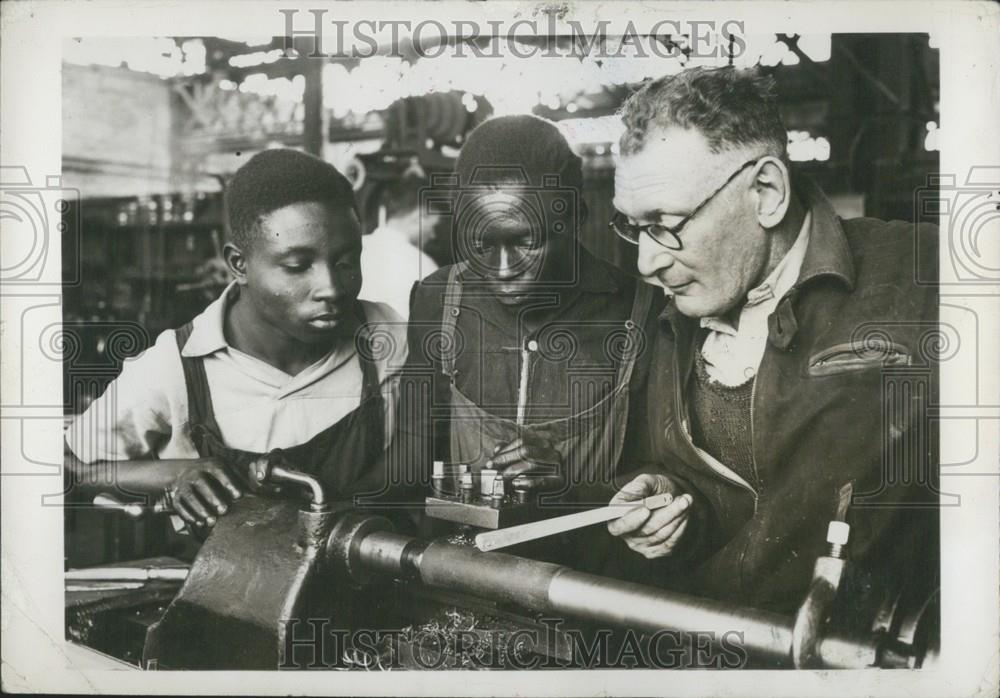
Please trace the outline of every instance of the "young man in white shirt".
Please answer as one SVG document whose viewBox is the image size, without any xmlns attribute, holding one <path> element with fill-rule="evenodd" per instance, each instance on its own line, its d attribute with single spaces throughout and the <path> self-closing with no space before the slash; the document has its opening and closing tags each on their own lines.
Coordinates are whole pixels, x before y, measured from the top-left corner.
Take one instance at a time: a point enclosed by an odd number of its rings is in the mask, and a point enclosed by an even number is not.
<svg viewBox="0 0 1000 698">
<path fill-rule="evenodd" d="M 256 458 L 280 449 L 289 466 L 315 474 L 337 498 L 378 491 L 385 485 L 386 414 L 391 414 L 392 375 L 405 357 L 405 324 L 387 305 L 359 301 L 361 234 L 351 185 L 333 166 L 301 152 L 283 149 L 260 152 L 236 171 L 225 192 L 230 235 L 223 254 L 234 281 L 217 300 L 185 327 L 164 332 L 146 352 L 126 362 L 121 375 L 67 430 L 67 466 L 80 487 L 106 490 L 109 479 L 120 492 L 164 496 L 174 511 L 190 525 L 209 528 L 248 487 L 247 467 Z"/>
</svg>

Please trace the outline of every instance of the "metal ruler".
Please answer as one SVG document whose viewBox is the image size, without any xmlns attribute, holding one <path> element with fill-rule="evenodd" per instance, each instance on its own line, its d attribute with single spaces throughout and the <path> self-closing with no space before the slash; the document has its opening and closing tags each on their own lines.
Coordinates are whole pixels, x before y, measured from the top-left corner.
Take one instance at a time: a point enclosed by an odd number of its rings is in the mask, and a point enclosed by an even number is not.
<svg viewBox="0 0 1000 698">
<path fill-rule="evenodd" d="M 612 505 L 600 508 L 478 534 L 475 539 L 476 547 L 482 551 L 490 551 L 533 540 L 620 518 L 629 512 L 639 508 L 654 510 L 667 505 L 673 500 L 673 496 L 667 493 L 648 497 L 643 500 Z"/>
</svg>

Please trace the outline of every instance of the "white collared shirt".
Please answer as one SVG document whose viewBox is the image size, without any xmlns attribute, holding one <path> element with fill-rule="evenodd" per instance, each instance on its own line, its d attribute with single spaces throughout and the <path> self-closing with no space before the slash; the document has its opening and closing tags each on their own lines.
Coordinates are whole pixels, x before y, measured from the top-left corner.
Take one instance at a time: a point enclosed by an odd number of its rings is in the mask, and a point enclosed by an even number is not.
<svg viewBox="0 0 1000 698">
<path fill-rule="evenodd" d="M 808 243 L 811 217 L 808 211 L 795 242 L 776 267 L 761 284 L 748 292 L 746 303 L 740 312 L 738 327 L 719 317 L 705 317 L 700 320 L 700 326 L 710 330 L 701 350 L 708 376 L 726 386 L 739 386 L 755 376 L 765 351 L 768 334 L 768 318 L 774 311 L 783 295 L 792 287 L 798 278 Z"/>
<path fill-rule="evenodd" d="M 221 437 L 228 447 L 259 453 L 302 444 L 358 407 L 362 389 L 362 373 L 353 338 L 342 342 L 315 363 L 293 376 L 230 346 L 225 339 L 223 329 L 229 294 L 235 292 L 233 283 L 193 321 L 192 335 L 184 348 L 184 356 L 202 356 Z M 121 375 L 67 428 L 66 441 L 76 456 L 86 463 L 102 460 L 196 458 L 198 454 L 190 437 L 187 390 L 174 330 L 166 330 L 142 355 L 125 361 Z M 391 416 L 394 392 L 388 381 L 404 364 L 406 348 L 406 325 L 388 305 L 362 301 L 369 329 L 383 340 L 375 364 Z"/>
</svg>

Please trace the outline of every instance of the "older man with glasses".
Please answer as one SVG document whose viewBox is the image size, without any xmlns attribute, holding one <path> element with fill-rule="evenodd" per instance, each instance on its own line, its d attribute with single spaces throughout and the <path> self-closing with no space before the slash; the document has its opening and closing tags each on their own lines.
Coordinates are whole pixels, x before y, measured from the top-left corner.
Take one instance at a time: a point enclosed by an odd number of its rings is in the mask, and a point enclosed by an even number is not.
<svg viewBox="0 0 1000 698">
<path fill-rule="evenodd" d="M 916 278 L 936 278 L 936 229 L 866 218 L 842 221 L 816 186 L 791 172 L 786 150 L 787 137 L 772 94 L 772 83 L 753 72 L 729 69 L 692 69 L 645 85 L 622 107 L 625 126 L 615 184 L 613 231 L 638 247 L 638 270 L 648 282 L 662 286 L 669 298 L 657 339 L 649 389 L 652 436 L 662 472 L 639 475 L 614 497 L 620 502 L 664 492 L 691 498 L 684 512 L 638 510 L 608 525 L 609 531 L 647 559 L 660 559 L 663 584 L 697 594 L 782 612 L 793 610 L 806 594 L 816 557 L 827 548 L 828 525 L 833 519 L 848 526 L 853 571 L 843 585 L 852 608 L 873 604 L 913 574 L 929 578 L 936 574 L 937 542 L 936 438 L 927 411 L 937 390 L 935 356 L 927 356 L 925 337 L 937 329 L 937 294 Z M 905 396 L 897 388 L 905 373 L 920 384 Z"/>
</svg>

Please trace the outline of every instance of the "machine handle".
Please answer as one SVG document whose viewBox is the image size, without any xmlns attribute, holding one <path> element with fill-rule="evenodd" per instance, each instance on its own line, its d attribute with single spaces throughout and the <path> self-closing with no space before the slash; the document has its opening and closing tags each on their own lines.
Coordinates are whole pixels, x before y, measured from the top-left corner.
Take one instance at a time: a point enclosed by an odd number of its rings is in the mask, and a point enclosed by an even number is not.
<svg viewBox="0 0 1000 698">
<path fill-rule="evenodd" d="M 298 484 L 310 488 L 311 502 L 310 507 L 314 510 L 323 510 L 327 508 L 328 500 L 322 484 L 315 478 L 303 472 L 284 467 L 285 460 L 282 449 L 275 449 L 265 456 L 254 461 L 250 468 L 251 475 L 258 484 L 262 485 L 281 482 Z"/>
<path fill-rule="evenodd" d="M 173 513 L 167 495 L 162 495 L 156 499 L 151 508 L 139 502 L 126 502 L 109 493 L 100 493 L 94 497 L 93 504 L 99 508 L 121 512 L 133 519 L 139 519 L 150 514 Z"/>
<path fill-rule="evenodd" d="M 159 566 L 155 565 L 139 566 L 102 566 L 87 568 L 67 570 L 64 574 L 64 579 L 68 582 L 134 582 L 167 581 L 183 582 L 187 577 L 190 569 L 190 565 L 177 565 Z"/>
<path fill-rule="evenodd" d="M 829 548 L 828 554 L 818 558 L 815 564 L 812 582 L 805 598 L 798 610 L 793 624 L 792 641 L 792 657 L 794 666 L 799 669 L 808 668 L 815 664 L 823 625 L 827 620 L 842 581 L 847 563 L 845 550 L 850 536 L 850 526 L 842 520 L 835 519 L 829 523 L 827 537 Z"/>
</svg>

